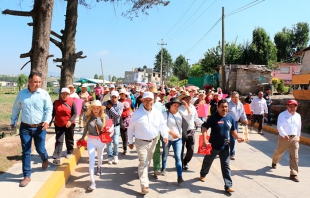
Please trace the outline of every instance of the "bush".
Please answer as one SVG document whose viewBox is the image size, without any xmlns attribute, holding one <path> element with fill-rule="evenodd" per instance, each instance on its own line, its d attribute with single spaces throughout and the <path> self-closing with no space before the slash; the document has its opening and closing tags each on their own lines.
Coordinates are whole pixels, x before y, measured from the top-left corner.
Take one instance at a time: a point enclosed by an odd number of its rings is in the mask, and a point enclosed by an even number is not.
<svg viewBox="0 0 310 198">
<path fill-rule="evenodd" d="M 280 93 L 284 92 L 285 86 L 284 88 L 284 83 L 282 79 L 280 79 L 280 82 L 277 87 L 277 91 Z"/>
</svg>

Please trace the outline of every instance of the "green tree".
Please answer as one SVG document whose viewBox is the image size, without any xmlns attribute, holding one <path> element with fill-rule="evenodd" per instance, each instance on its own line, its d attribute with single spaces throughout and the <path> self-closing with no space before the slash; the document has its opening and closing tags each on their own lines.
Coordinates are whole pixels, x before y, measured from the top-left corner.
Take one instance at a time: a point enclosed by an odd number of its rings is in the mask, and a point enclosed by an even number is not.
<svg viewBox="0 0 310 198">
<path fill-rule="evenodd" d="M 225 61 L 226 65 L 233 64 L 240 64 L 242 56 L 243 51 L 242 50 L 242 45 L 240 44 L 237 45 L 236 42 L 230 42 L 232 43 L 227 42 L 225 45 Z"/>
<path fill-rule="evenodd" d="M 120 77 L 118 78 L 117 78 L 116 82 L 123 82 L 124 78 Z"/>
<path fill-rule="evenodd" d="M 189 71 L 189 76 L 192 77 L 202 77 L 206 74 L 205 73 L 201 65 L 200 64 L 196 64 L 192 66 Z"/>
<path fill-rule="evenodd" d="M 250 43 L 251 42 L 247 41 L 245 42 L 241 45 L 241 49 L 242 53 L 240 58 L 239 60 L 239 64 L 243 64 L 247 65 L 250 64 L 251 59 L 250 52 Z"/>
<path fill-rule="evenodd" d="M 94 79 L 98 79 L 98 74 L 95 74 L 94 77 Z"/>
<path fill-rule="evenodd" d="M 181 80 L 186 79 L 188 77 L 188 73 L 190 69 L 190 67 L 187 61 L 186 62 L 186 58 L 182 55 L 179 55 L 176 59 L 174 63 L 172 68 L 173 72 L 173 74 L 179 78 Z"/>
<path fill-rule="evenodd" d="M 101 74 L 98 79 L 101 79 L 102 81 L 103 77 Z"/>
<path fill-rule="evenodd" d="M 201 65 L 205 73 L 210 74 L 216 73 L 218 65 L 222 64 L 221 63 L 221 49 L 220 44 L 219 42 L 218 46 L 212 48 L 207 50 L 207 51 L 204 55 L 204 57 L 201 62 Z"/>
<path fill-rule="evenodd" d="M 293 53 L 295 53 L 307 47 L 309 40 L 309 24 L 304 22 L 300 22 L 296 24 L 294 24 L 292 29 L 293 37 L 292 48 L 296 51 Z"/>
<path fill-rule="evenodd" d="M 19 88 L 19 92 L 23 86 L 28 82 L 28 77 L 24 74 L 22 74 L 18 76 L 17 81 L 16 81 Z"/>
<path fill-rule="evenodd" d="M 116 82 L 117 80 L 116 76 L 113 76 L 112 78 L 112 82 Z"/>
<path fill-rule="evenodd" d="M 111 75 L 108 75 L 108 81 L 111 81 Z"/>
<path fill-rule="evenodd" d="M 170 53 L 166 50 L 168 49 L 163 48 L 163 55 L 162 66 L 162 70 L 164 78 L 165 80 L 167 77 L 167 71 L 170 69 L 168 68 L 172 62 L 172 59 Z M 160 49 L 158 53 L 155 57 L 154 68 L 152 68 L 156 71 L 160 72 L 161 64 L 161 51 Z"/>
<path fill-rule="evenodd" d="M 270 66 L 277 61 L 277 50 L 275 46 L 272 41 L 271 41 L 269 36 L 263 28 L 257 27 L 259 28 L 254 29 L 253 31 L 252 42 L 250 46 L 249 52 L 251 57 L 251 62 L 255 64 L 261 65 L 265 65 Z"/>
</svg>

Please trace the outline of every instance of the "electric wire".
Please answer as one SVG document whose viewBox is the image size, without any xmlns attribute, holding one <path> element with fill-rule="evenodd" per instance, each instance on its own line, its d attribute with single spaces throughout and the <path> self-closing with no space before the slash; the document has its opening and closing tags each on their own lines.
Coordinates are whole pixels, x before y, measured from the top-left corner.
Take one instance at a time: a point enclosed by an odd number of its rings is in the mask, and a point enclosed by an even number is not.
<svg viewBox="0 0 310 198">
<path fill-rule="evenodd" d="M 239 11 L 240 8 L 234 11 L 233 11 L 230 13 L 224 16 L 227 17 L 233 15 L 245 10 L 254 6 L 263 2 L 264 1 L 266 0 L 262 0 L 262 1 L 256 3 L 252 5 L 246 7 L 240 10 Z M 252 3 L 254 3 L 253 1 Z"/>
</svg>

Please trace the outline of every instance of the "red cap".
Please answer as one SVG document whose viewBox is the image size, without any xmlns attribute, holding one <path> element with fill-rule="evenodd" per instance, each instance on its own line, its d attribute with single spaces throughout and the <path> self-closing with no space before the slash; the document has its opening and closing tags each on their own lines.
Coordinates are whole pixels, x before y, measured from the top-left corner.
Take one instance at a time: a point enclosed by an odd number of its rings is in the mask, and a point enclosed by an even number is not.
<svg viewBox="0 0 310 198">
<path fill-rule="evenodd" d="M 298 102 L 295 100 L 292 99 L 288 101 L 287 104 L 288 105 L 294 104 L 294 105 L 298 106 Z"/>
</svg>

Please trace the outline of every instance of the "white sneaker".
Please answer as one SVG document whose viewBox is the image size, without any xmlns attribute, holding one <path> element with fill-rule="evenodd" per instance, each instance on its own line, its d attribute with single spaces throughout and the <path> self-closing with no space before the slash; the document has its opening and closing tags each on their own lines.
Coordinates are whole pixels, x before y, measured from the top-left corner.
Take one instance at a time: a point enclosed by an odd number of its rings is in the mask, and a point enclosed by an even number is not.
<svg viewBox="0 0 310 198">
<path fill-rule="evenodd" d="M 72 154 L 67 154 L 66 157 L 68 159 L 70 159 L 72 156 Z"/>
<path fill-rule="evenodd" d="M 108 160 L 108 164 L 111 165 L 112 165 L 112 158 L 109 158 Z"/>
<path fill-rule="evenodd" d="M 113 162 L 115 164 L 119 163 L 118 162 L 118 156 L 114 156 L 113 159 L 114 157 Z"/>
<path fill-rule="evenodd" d="M 96 189 L 96 185 L 95 182 L 91 182 L 90 186 L 88 188 L 89 191 L 92 191 Z"/>
</svg>

